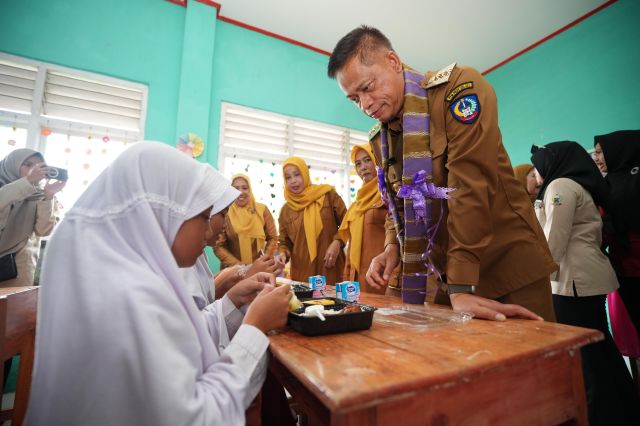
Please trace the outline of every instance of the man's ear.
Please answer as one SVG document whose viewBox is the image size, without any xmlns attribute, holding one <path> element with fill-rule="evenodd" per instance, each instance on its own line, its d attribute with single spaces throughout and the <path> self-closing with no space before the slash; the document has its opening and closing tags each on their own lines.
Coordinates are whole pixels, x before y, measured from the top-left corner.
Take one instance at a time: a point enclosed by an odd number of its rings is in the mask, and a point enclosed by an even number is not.
<svg viewBox="0 0 640 426">
<path fill-rule="evenodd" d="M 389 64 L 390 64 L 394 71 L 398 72 L 402 72 L 403 68 L 403 65 L 401 60 L 396 52 L 392 50 L 390 50 L 386 53 L 385 57 Z"/>
</svg>

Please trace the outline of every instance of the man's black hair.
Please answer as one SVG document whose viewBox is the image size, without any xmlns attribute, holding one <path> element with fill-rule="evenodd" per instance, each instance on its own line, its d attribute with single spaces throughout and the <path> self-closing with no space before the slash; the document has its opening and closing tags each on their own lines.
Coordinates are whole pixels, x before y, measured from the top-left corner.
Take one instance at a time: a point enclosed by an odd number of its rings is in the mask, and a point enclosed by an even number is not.
<svg viewBox="0 0 640 426">
<path fill-rule="evenodd" d="M 335 47 L 330 57 L 328 65 L 328 77 L 335 78 L 337 73 L 344 67 L 346 63 L 358 54 L 360 61 L 364 64 L 368 64 L 369 59 L 368 55 L 372 52 L 380 48 L 384 48 L 388 50 L 394 50 L 388 38 L 380 31 L 372 26 L 363 25 L 351 31 L 340 40 Z"/>
</svg>

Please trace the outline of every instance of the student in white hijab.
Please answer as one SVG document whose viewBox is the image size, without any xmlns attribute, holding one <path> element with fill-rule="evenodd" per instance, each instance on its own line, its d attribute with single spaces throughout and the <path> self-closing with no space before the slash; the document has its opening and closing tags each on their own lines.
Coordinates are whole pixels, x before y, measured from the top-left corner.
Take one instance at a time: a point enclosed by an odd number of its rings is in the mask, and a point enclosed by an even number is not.
<svg viewBox="0 0 640 426">
<path fill-rule="evenodd" d="M 219 173 L 164 144 L 140 142 L 128 149 L 108 167 L 84 193 L 56 230 L 48 245 L 43 267 L 39 305 L 35 366 L 26 425 L 154 426 L 197 425 L 235 425 L 244 423 L 244 412 L 254 395 L 249 395 L 250 380 L 269 344 L 264 332 L 284 325 L 291 289 L 275 289 L 266 283 L 268 275 L 255 276 L 226 297 L 234 306 L 220 300 L 220 312 L 203 313 L 197 308 L 178 268 L 192 266 L 202 252 L 210 232 L 209 217 L 217 214 L 224 223 L 223 211 L 238 194 Z M 214 341 L 222 317 L 253 298 L 241 325 L 221 353 Z"/>
</svg>

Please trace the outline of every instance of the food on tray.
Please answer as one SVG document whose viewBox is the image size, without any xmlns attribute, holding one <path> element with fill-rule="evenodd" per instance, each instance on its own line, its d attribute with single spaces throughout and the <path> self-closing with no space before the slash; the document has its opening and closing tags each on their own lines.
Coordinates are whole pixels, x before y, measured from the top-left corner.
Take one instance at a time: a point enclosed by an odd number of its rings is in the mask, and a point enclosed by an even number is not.
<svg viewBox="0 0 640 426">
<path fill-rule="evenodd" d="M 289 301 L 289 311 L 292 312 L 298 309 L 302 306 L 303 306 L 299 299 L 297 297 L 294 291 L 291 291 L 292 296 L 290 300 Z"/>
<path fill-rule="evenodd" d="M 313 299 L 311 300 L 307 300 L 303 302 L 304 304 L 309 305 L 322 305 L 324 306 L 335 305 L 335 301 L 334 300 L 326 299 Z"/>
<path fill-rule="evenodd" d="M 356 305 L 347 305 L 339 312 L 342 313 L 361 312 L 362 312 L 362 308 Z"/>
</svg>

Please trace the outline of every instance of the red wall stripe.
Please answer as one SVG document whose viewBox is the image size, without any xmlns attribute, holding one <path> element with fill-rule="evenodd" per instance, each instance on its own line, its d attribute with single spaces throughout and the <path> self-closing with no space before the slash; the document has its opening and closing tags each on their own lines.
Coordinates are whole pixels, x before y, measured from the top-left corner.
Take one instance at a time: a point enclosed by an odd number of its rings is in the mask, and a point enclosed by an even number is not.
<svg viewBox="0 0 640 426">
<path fill-rule="evenodd" d="M 326 51 L 307 44 L 272 32 L 250 25 L 220 15 L 219 18 L 221 20 L 232 24 L 238 26 L 278 39 L 282 40 L 286 42 L 306 48 L 325 55 L 329 56 L 332 54 Z"/>
<path fill-rule="evenodd" d="M 617 2 L 619 0 L 611 0 L 607 2 L 568 24 L 551 34 L 536 42 L 524 49 L 509 57 L 508 58 L 485 71 L 481 74 L 485 75 L 491 72 L 504 65 L 527 52 L 576 25 L 591 16 L 609 6 Z"/>
</svg>

